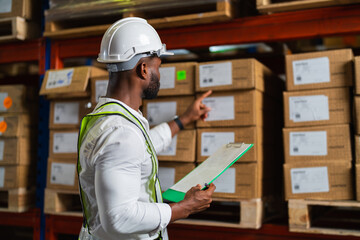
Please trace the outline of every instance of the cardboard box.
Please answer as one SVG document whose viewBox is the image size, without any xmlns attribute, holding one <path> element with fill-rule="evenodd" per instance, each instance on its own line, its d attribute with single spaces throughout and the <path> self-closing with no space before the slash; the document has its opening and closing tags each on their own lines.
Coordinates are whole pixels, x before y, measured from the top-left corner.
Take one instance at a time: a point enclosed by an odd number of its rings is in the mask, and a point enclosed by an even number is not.
<svg viewBox="0 0 360 240">
<path fill-rule="evenodd" d="M 41 87 L 40 91 L 40 95 L 46 95 L 49 99 L 60 98 L 64 98 L 85 97 L 90 96 L 90 88 L 88 83 L 90 78 L 98 77 L 102 76 L 106 77 L 108 76 L 108 72 L 102 69 L 94 67 L 84 66 L 79 67 L 66 68 L 59 70 L 50 70 L 46 71 L 44 80 Z"/>
<path fill-rule="evenodd" d="M 360 56 L 358 56 L 354 58 L 354 67 L 355 83 L 355 94 L 359 95 L 360 93 Z"/>
<path fill-rule="evenodd" d="M 195 168 L 195 163 L 170 162 L 166 162 L 160 161 L 159 164 L 159 170 L 158 174 L 160 183 L 161 185 L 162 191 L 165 191 L 176 183 L 184 177 Z"/>
<path fill-rule="evenodd" d="M 287 91 L 306 90 L 340 87 L 349 87 L 353 85 L 353 73 L 352 68 L 353 54 L 351 49 L 343 49 L 341 50 L 337 50 L 317 52 L 296 54 L 286 56 L 286 80 Z"/>
<path fill-rule="evenodd" d="M 327 161 L 329 162 L 309 162 L 284 164 L 285 188 L 285 194 L 286 200 L 293 199 L 306 199 L 329 200 L 351 200 L 354 198 L 352 166 L 350 162 Z"/>
<path fill-rule="evenodd" d="M 354 137 L 355 139 L 354 143 L 355 147 L 354 145 L 355 151 L 355 162 L 358 164 L 360 164 L 360 137 L 359 135 L 355 135 Z"/>
<path fill-rule="evenodd" d="M 0 113 L 20 113 L 29 112 L 33 113 L 36 109 L 35 104 L 37 105 L 37 93 L 35 89 L 31 87 L 27 87 L 23 85 L 0 85 Z"/>
<path fill-rule="evenodd" d="M 109 77 L 102 76 L 100 77 L 95 77 L 91 79 L 91 101 L 93 104 L 97 104 L 99 101 L 99 97 L 104 96 L 106 95 L 107 91 L 108 84 L 109 80 Z"/>
<path fill-rule="evenodd" d="M 0 18 L 17 17 L 22 17 L 28 19 L 30 19 L 34 17 L 34 11 L 33 11 L 36 6 L 32 6 L 41 3 L 33 0 L 11 0 L 9 1 L 2 1 L 1 3 L 2 5 L 0 11 Z"/>
<path fill-rule="evenodd" d="M 164 151 L 162 152 L 158 152 L 157 155 L 158 159 L 162 161 L 167 161 L 190 162 L 195 162 L 196 137 L 196 130 L 182 130 L 184 131 L 180 131 L 177 135 L 173 137 L 171 145 Z"/>
<path fill-rule="evenodd" d="M 350 111 L 350 95 L 349 88 L 334 88 L 330 89 L 292 92 L 284 92 L 284 117 L 285 127 L 292 127 L 313 126 L 337 124 L 351 123 Z"/>
<path fill-rule="evenodd" d="M 143 112 L 148 121 L 150 126 L 154 126 L 163 122 L 167 122 L 173 120 L 176 115 L 178 116 L 182 115 L 193 102 L 195 99 L 191 96 L 180 97 L 167 97 L 159 98 L 152 100 L 143 100 Z M 187 129 L 194 129 L 194 122 L 184 127 Z"/>
<path fill-rule="evenodd" d="M 356 197 L 357 201 L 360 201 L 360 164 L 356 164 L 355 166 L 356 178 Z"/>
<path fill-rule="evenodd" d="M 286 163 L 303 163 L 311 161 L 327 161 L 329 160 L 346 161 L 350 162 L 352 159 L 350 125 L 331 125 L 329 126 L 308 127 L 298 128 L 284 128 L 283 131 L 284 153 Z"/>
<path fill-rule="evenodd" d="M 355 114 L 354 118 L 355 132 L 356 134 L 360 134 L 360 96 L 354 96 L 354 116 Z"/>
<path fill-rule="evenodd" d="M 237 59 L 239 60 L 216 61 L 199 63 L 196 76 L 196 91 L 219 90 L 245 90 L 256 89 L 262 92 L 266 92 L 270 95 L 280 97 L 283 89 L 283 82 L 272 74 L 271 70 L 256 60 L 254 59 Z"/>
<path fill-rule="evenodd" d="M 248 126 L 263 126 L 265 125 L 275 127 L 275 118 L 281 106 L 278 102 L 271 98 L 266 96 L 258 90 L 248 90 L 246 91 L 238 91 L 217 93 L 213 93 L 202 101 L 205 105 L 211 108 L 208 117 L 205 121 L 199 120 L 195 123 L 197 127 L 225 127 Z"/>
<path fill-rule="evenodd" d="M 87 114 L 91 112 L 94 106 L 90 102 L 90 100 L 86 98 L 87 99 L 82 99 L 60 100 L 54 100 L 50 102 L 50 106 L 49 127 L 51 129 L 65 129 L 78 128 L 83 117 Z"/>
<path fill-rule="evenodd" d="M 36 172 L 34 166 L 31 166 L 20 165 L 16 166 L 0 166 L 0 189 L 4 190 L 16 188 L 20 188 L 34 186 L 35 184 L 36 176 Z"/>
<path fill-rule="evenodd" d="M 49 158 L 47 168 L 47 183 L 46 188 L 57 189 L 72 190 L 77 191 L 79 188 L 77 169 L 77 163 L 76 159 L 74 160 L 60 159 L 53 159 Z"/>
<path fill-rule="evenodd" d="M 157 96 L 163 96 L 186 95 L 193 95 L 195 92 L 195 75 L 197 64 L 196 62 L 186 62 L 184 63 L 174 63 L 162 64 L 159 70 L 160 72 L 160 89 Z"/>
<path fill-rule="evenodd" d="M 236 142 L 253 143 L 254 145 L 245 155 L 238 160 L 238 162 L 250 162 L 263 161 L 264 155 L 264 133 L 261 127 L 239 127 L 235 128 L 207 128 L 197 129 L 197 162 L 202 162 L 212 155 L 217 149 L 225 144 L 232 142 Z"/>
<path fill-rule="evenodd" d="M 77 154 L 78 132 L 80 131 L 77 129 L 71 129 L 67 130 L 50 130 L 49 152 L 49 158 L 56 159 L 67 159 L 71 160 L 74 159 L 76 160 L 78 155 Z"/>
<path fill-rule="evenodd" d="M 0 115 L 0 136 L 5 137 L 24 137 L 33 135 L 34 131 L 34 130 L 38 131 L 36 130 L 38 129 L 30 129 L 35 126 L 33 122 L 34 120 L 27 114 L 20 114 L 16 115 L 12 114 L 2 114 L 4 115 Z"/>
<path fill-rule="evenodd" d="M 37 141 L 33 141 L 28 137 L 10 137 L 8 138 L 0 137 L 0 165 L 28 165 L 36 163 L 36 158 L 37 150 L 36 145 Z"/>
</svg>

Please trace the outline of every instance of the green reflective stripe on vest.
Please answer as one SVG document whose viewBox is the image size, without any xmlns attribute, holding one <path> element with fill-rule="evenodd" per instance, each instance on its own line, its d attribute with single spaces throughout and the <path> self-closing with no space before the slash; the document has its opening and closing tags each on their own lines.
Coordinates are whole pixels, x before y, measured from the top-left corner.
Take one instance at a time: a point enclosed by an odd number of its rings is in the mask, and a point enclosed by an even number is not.
<svg viewBox="0 0 360 240">
<path fill-rule="evenodd" d="M 79 135 L 78 142 L 78 148 L 79 152 L 82 143 L 85 137 L 88 132 L 95 124 L 99 119 L 105 116 L 114 115 L 118 115 L 123 117 L 128 120 L 134 124 L 140 129 L 144 136 L 147 148 L 148 153 L 151 154 L 152 168 L 152 172 L 150 176 L 149 183 L 149 188 L 151 191 L 151 200 L 154 202 L 163 202 L 160 185 L 157 174 L 158 170 L 157 158 L 155 150 L 150 138 L 147 133 L 145 129 L 139 120 L 134 116 L 125 108 L 118 103 L 110 102 L 103 105 L 96 109 L 97 110 L 103 109 L 107 106 L 115 105 L 122 108 L 126 112 L 114 111 L 106 111 L 95 113 L 91 113 L 87 115 L 83 118 L 81 122 Z M 86 225 L 88 225 L 89 213 L 87 208 L 85 199 L 87 195 L 82 190 L 80 183 L 80 188 L 81 198 Z M 80 162 L 80 157 L 78 152 L 78 166 L 77 167 L 79 176 L 82 170 Z M 79 179 L 80 182 L 80 176 Z"/>
</svg>

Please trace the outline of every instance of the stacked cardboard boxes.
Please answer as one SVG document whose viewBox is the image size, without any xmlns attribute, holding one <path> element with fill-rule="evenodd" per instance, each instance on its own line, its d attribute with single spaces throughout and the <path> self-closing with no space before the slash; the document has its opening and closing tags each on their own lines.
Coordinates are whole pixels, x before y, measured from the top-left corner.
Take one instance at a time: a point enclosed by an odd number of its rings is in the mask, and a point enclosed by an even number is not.
<svg viewBox="0 0 360 240">
<path fill-rule="evenodd" d="M 197 72 L 196 90 L 199 96 L 201 92 L 212 90 L 213 94 L 201 101 L 211 108 L 208 118 L 204 121 L 199 120 L 196 124 L 197 128 L 197 162 L 201 163 L 221 146 L 231 142 L 253 143 L 254 147 L 249 151 L 215 181 L 216 189 L 213 197 L 227 198 L 250 199 L 276 195 L 277 186 L 276 182 L 281 171 L 281 156 L 280 151 L 282 119 L 278 116 L 282 116 L 281 101 L 281 94 L 283 87 L 282 81 L 275 77 L 269 69 L 254 59 L 244 59 L 240 60 L 222 61 L 200 63 Z"/>
<path fill-rule="evenodd" d="M 50 132 L 49 137 L 49 151 L 47 181 L 47 188 L 45 194 L 52 195 L 57 191 L 64 191 L 62 190 L 78 192 L 78 178 L 76 169 L 77 159 L 77 147 L 78 135 L 81 119 L 93 109 L 90 98 L 91 93 L 90 86 L 90 81 L 94 78 L 102 77 L 107 78 L 107 71 L 93 67 L 82 67 L 67 68 L 59 70 L 50 70 L 46 72 L 45 78 L 39 94 L 45 95 L 51 100 L 50 105 L 49 128 Z M 53 209 L 53 203 L 50 201 L 46 201 L 45 210 Z"/>
<path fill-rule="evenodd" d="M 194 101 L 194 95 L 195 75 L 197 63 L 193 62 L 177 63 L 162 64 L 159 70 L 161 76 L 160 89 L 158 95 L 159 97 L 153 100 L 144 100 L 143 105 L 143 112 L 148 120 L 151 127 L 163 122 L 167 122 L 184 113 L 189 105 Z M 171 144 L 168 148 L 161 152 L 157 153 L 159 161 L 159 176 L 162 189 L 164 191 L 181 179 L 195 167 L 196 141 L 196 135 L 195 124 L 190 124 L 183 130 L 173 137 Z"/>
<path fill-rule="evenodd" d="M 354 94 L 355 92 L 354 101 L 354 106 L 355 112 L 354 110 L 355 130 L 355 137 L 354 135 L 355 141 L 355 168 L 356 190 L 356 197 L 357 201 L 360 201 L 360 58 L 359 56 L 354 58 L 355 80 L 355 89 Z"/>
<path fill-rule="evenodd" d="M 35 172 L 36 166 L 36 140 L 37 121 L 36 117 L 38 113 L 37 108 L 37 90 L 31 87 L 26 87 L 22 85 L 1 85 L 0 88 L 0 191 L 7 191 L 10 193 L 3 196 L 10 196 L 12 191 L 16 193 L 13 200 L 5 199 L 1 200 L 8 203 L 7 208 L 14 211 L 25 211 L 35 203 L 35 182 L 36 176 Z"/>
<path fill-rule="evenodd" d="M 283 130 L 284 152 L 285 162 L 284 166 L 285 188 L 285 196 L 287 200 L 293 199 L 345 200 L 354 198 L 353 190 L 351 138 L 351 89 L 353 82 L 352 65 L 353 55 L 350 49 L 290 55 L 286 56 L 286 64 L 287 92 L 284 92 L 284 118 L 285 126 Z"/>
</svg>

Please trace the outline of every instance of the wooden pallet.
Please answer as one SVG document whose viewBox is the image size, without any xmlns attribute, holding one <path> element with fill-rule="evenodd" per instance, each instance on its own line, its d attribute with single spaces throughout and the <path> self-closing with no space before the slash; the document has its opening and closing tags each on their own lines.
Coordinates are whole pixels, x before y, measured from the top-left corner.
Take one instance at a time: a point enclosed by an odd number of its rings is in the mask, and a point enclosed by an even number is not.
<svg viewBox="0 0 360 240">
<path fill-rule="evenodd" d="M 360 236 L 360 202 L 352 201 L 331 201 L 309 200 L 299 200 L 289 200 L 288 204 L 289 218 L 289 228 L 291 232 L 298 232 L 323 234 Z"/>
<path fill-rule="evenodd" d="M 52 189 L 46 188 L 45 191 L 45 195 L 44 212 L 47 214 L 59 215 L 74 216 L 82 216 L 82 210 L 79 193 L 78 191 L 64 190 Z"/>
<path fill-rule="evenodd" d="M 144 11 L 123 12 L 122 17 L 133 17 L 135 16 L 144 18 L 155 28 L 166 28 L 192 25 L 199 24 L 205 24 L 213 22 L 218 22 L 230 20 L 234 17 L 234 8 L 229 0 L 219 0 L 216 2 L 212 2 L 193 7 L 180 8 L 157 11 L 152 10 Z M 70 38 L 91 36 L 104 34 L 108 27 L 122 16 L 117 16 L 114 18 L 109 18 L 108 23 L 99 25 L 91 25 L 91 22 L 96 22 L 96 18 L 94 17 L 86 19 L 81 19 L 77 21 L 72 20 L 52 21 L 45 23 L 45 29 L 44 36 L 52 38 Z"/>
<path fill-rule="evenodd" d="M 338 5 L 343 5 L 360 3 L 360 0 L 297 0 L 293 1 L 275 2 L 273 4 L 271 0 L 256 0 L 256 2 L 257 8 L 260 13 L 268 13 L 283 12 L 300 10 L 316 8 L 324 7 L 328 7 Z"/>
<path fill-rule="evenodd" d="M 36 193 L 35 188 L 28 189 L 26 188 L 18 188 L 20 189 L 1 190 L 0 193 L 0 211 L 4 212 L 24 212 L 35 206 L 35 202 L 36 198 L 35 197 Z"/>
<path fill-rule="evenodd" d="M 26 21 L 24 18 L 18 17 L 12 17 L 10 18 L 0 18 L 0 42 L 5 42 L 17 40 L 23 40 L 32 39 L 40 36 L 40 27 L 34 23 Z"/>
</svg>

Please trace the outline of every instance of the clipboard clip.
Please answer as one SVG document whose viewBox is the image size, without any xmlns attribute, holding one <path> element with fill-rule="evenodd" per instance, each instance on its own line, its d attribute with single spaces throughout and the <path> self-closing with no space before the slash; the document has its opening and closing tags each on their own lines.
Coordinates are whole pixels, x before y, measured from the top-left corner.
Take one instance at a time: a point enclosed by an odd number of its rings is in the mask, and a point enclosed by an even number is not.
<svg viewBox="0 0 360 240">
<path fill-rule="evenodd" d="M 245 144 L 243 143 L 228 143 L 226 146 L 226 148 L 240 148 Z"/>
</svg>

